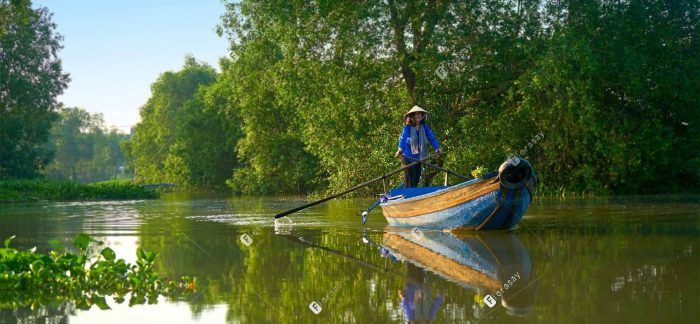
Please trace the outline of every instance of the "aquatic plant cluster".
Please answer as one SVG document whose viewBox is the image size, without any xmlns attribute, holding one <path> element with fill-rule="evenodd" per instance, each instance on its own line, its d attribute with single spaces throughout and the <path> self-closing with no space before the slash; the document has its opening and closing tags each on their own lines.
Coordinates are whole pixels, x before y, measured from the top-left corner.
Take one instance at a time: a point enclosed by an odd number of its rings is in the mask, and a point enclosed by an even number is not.
<svg viewBox="0 0 700 324">
<path fill-rule="evenodd" d="M 136 254 L 137 258 L 135 264 L 128 263 L 123 259 L 117 259 L 115 252 L 109 247 L 99 248 L 103 243 L 85 234 L 79 234 L 73 239 L 73 244 L 78 251 L 74 253 L 68 251 L 57 241 L 50 241 L 52 249 L 46 254 L 36 252 L 36 247 L 26 250 L 21 250 L 9 247 L 15 236 L 8 238 L 4 241 L 4 247 L 0 249 L 0 308 L 36 307 L 67 302 L 74 303 L 77 309 L 89 309 L 94 305 L 102 309 L 111 309 L 105 297 L 113 297 L 115 302 L 121 304 L 129 297 L 129 306 L 147 303 L 151 304 L 156 303 L 159 296 L 174 297 L 194 292 L 198 280 L 184 276 L 177 280 L 169 280 L 158 275 L 154 268 L 157 253 L 145 251 L 139 247 Z"/>
<path fill-rule="evenodd" d="M 115 180 L 83 184 L 65 181 L 55 181 L 40 179 L 35 179 L 31 180 L 25 179 L 23 180 L 0 180 L 0 202 L 34 201 L 39 200 L 88 200 L 111 199 L 141 199 L 156 198 L 158 193 L 144 188 L 127 180 Z"/>
</svg>

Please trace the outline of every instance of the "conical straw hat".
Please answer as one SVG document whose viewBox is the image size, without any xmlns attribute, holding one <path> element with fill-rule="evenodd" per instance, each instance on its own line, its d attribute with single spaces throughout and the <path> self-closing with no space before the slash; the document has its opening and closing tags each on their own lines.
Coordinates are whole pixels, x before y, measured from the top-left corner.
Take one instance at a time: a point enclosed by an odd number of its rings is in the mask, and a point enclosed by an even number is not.
<svg viewBox="0 0 700 324">
<path fill-rule="evenodd" d="M 417 112 L 421 112 L 425 114 L 428 114 L 428 112 L 422 108 L 416 105 L 406 113 L 405 116 L 407 116 L 412 113 Z"/>
</svg>

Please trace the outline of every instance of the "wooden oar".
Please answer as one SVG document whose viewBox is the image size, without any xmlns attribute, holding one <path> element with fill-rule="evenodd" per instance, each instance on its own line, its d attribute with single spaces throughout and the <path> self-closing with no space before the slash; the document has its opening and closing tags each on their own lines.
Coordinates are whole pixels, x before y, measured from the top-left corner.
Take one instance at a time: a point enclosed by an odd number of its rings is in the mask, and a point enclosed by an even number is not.
<svg viewBox="0 0 700 324">
<path fill-rule="evenodd" d="M 302 210 L 316 205 L 324 202 L 341 196 L 362 188 L 386 178 L 402 171 L 413 166 L 433 158 L 436 155 L 431 155 L 421 160 L 416 160 L 415 162 L 408 164 L 401 168 L 371 180 L 363 183 L 351 188 L 344 191 L 313 202 L 275 215 L 275 219 L 277 219 Z"/>
<path fill-rule="evenodd" d="M 429 163 L 425 162 L 421 163 L 424 164 L 434 168 L 440 171 L 442 171 L 455 176 L 462 178 L 466 180 L 471 180 L 474 179 L 457 173 L 447 169 L 445 169 L 436 165 Z M 407 159 L 413 161 L 418 161 L 418 160 L 408 157 L 404 157 Z"/>
</svg>

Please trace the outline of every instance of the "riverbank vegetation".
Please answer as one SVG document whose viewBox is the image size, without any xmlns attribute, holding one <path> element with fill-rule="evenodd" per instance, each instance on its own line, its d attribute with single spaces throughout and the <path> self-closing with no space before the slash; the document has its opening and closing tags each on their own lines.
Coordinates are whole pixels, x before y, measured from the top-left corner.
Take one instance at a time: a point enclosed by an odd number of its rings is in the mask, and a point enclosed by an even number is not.
<svg viewBox="0 0 700 324">
<path fill-rule="evenodd" d="M 47 8 L 33 8 L 30 1 L 0 1 L 0 86 L 0 201 L 55 200 L 112 199 L 129 199 L 154 197 L 154 194 L 128 182 L 100 182 L 120 178 L 130 178 L 119 143 L 127 139 L 128 135 L 104 127 L 101 114 L 91 114 L 80 108 L 62 107 L 57 98 L 69 83 L 69 76 L 63 72 L 58 54 L 61 48 L 62 37 L 55 33 L 56 26 L 51 20 L 51 14 Z"/>
<path fill-rule="evenodd" d="M 80 309 L 90 309 L 93 305 L 103 309 L 110 309 L 105 297 L 113 297 L 115 302 L 121 304 L 129 297 L 129 305 L 156 303 L 159 296 L 175 296 L 193 292 L 196 287 L 196 280 L 186 277 L 175 280 L 169 280 L 158 275 L 154 268 L 157 253 L 138 249 L 135 264 L 128 263 L 123 259 L 117 259 L 115 252 L 109 247 L 100 247 L 102 243 L 85 234 L 78 234 L 73 241 L 77 253 L 69 252 L 56 241 L 51 242 L 53 249 L 46 254 L 37 252 L 35 248 L 27 250 L 21 250 L 10 247 L 13 236 L 4 240 L 4 247 L 0 248 L 0 293 L 0 308 L 37 307 L 47 305 L 56 305 L 62 302 L 72 302 Z"/>
<path fill-rule="evenodd" d="M 405 111 L 416 103 L 431 112 L 429 121 L 448 154 L 438 163 L 465 175 L 482 166 L 493 171 L 510 153 L 528 157 L 538 172 L 543 189 L 549 193 L 582 192 L 604 194 L 679 192 L 700 185 L 700 75 L 689 72 L 700 67 L 698 31 L 700 6 L 697 2 L 635 2 L 593 1 L 583 4 L 555 1 L 521 1 L 437 2 L 369 1 L 338 6 L 307 3 L 284 4 L 274 1 L 246 1 L 228 5 L 218 32 L 231 38 L 231 57 L 221 60 L 221 74 L 210 72 L 188 96 L 160 91 L 165 83 L 191 81 L 195 69 L 209 69 L 189 59 L 182 71 L 164 74 L 155 85 L 151 102 L 142 108 L 142 121 L 132 143 L 152 142 L 164 152 L 154 163 L 142 158 L 134 161 L 134 170 L 145 178 L 179 182 L 222 185 L 224 181 L 236 192 L 274 194 L 343 189 L 399 166 L 391 157 Z M 155 129 L 177 129 L 169 124 L 174 117 L 196 124 L 202 113 L 219 119 L 218 129 L 195 132 L 205 140 L 179 135 L 171 142 Z M 213 164 L 226 163 L 213 178 L 214 172 L 199 173 L 202 151 L 210 158 L 226 156 Z M 155 148 L 132 146 L 131 156 L 149 155 Z M 222 175 L 227 168 L 234 169 L 229 176 Z"/>
<path fill-rule="evenodd" d="M 141 109 L 141 119 L 131 140 L 120 145 L 138 183 L 174 183 L 181 188 L 220 190 L 225 187 L 242 194 L 286 194 L 337 191 L 399 167 L 393 156 L 404 112 L 416 104 L 431 112 L 428 121 L 447 153 L 435 163 L 464 175 L 482 167 L 492 171 L 512 153 L 530 159 L 540 177 L 540 189 L 548 193 L 582 192 L 600 194 L 674 193 L 700 188 L 700 86 L 700 42 L 700 4 L 696 1 L 667 1 L 625 2 L 601 0 L 582 3 L 541 0 L 505 1 L 501 0 L 420 2 L 393 0 L 344 3 L 258 1 L 246 0 L 228 4 L 216 31 L 230 40 L 230 55 L 220 60 L 219 71 L 188 56 L 181 71 L 164 72 L 152 86 L 151 98 Z M 55 97 L 65 86 L 66 78 L 60 72 L 60 61 L 47 50 L 59 46 L 46 9 L 13 11 L 3 23 L 2 44 L 24 44 L 16 50 L 24 59 L 4 58 L 0 67 L 1 79 L 14 81 L 3 86 L 2 108 L 11 113 L 1 115 L 0 177 L 27 177 L 42 173 L 49 161 L 42 146 L 48 135 L 43 133 L 57 107 Z M 42 88 L 15 87 L 16 82 L 30 82 L 30 74 L 16 73 L 21 65 L 33 62 L 55 63 L 50 70 L 31 70 L 49 83 Z M 41 89 L 40 100 L 17 107 L 17 100 Z M 35 42 L 22 29 L 40 31 Z M 20 6 L 0 0 L 4 11 Z M 364 194 L 381 191 L 379 185 Z M 38 119 L 25 127 L 22 121 Z"/>
<path fill-rule="evenodd" d="M 117 129 L 105 129 L 102 114 L 92 114 L 81 108 L 65 107 L 58 110 L 58 118 L 53 124 L 47 144 L 54 157 L 43 172 L 48 179 L 85 183 L 110 180 L 120 178 L 129 180 L 132 176 L 126 166 L 126 161 L 120 146 L 121 142 L 128 140 L 129 135 L 118 132 Z"/>
<path fill-rule="evenodd" d="M 14 179 L 12 180 L 0 180 L 0 202 L 17 202 L 42 200 L 53 201 L 80 200 L 107 200 L 130 199 L 149 199 L 158 197 L 158 192 L 151 190 L 147 190 L 143 186 L 136 184 L 129 180 L 116 180 L 88 183 L 85 184 L 67 181 L 57 181 L 42 179 Z"/>
</svg>

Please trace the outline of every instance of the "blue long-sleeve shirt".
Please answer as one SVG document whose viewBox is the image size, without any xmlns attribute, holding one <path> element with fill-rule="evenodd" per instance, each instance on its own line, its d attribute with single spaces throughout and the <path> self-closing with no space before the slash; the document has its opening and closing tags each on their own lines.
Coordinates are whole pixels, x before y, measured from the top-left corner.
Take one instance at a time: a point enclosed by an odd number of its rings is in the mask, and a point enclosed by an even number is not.
<svg viewBox="0 0 700 324">
<path fill-rule="evenodd" d="M 426 320 L 431 321 L 435 319 L 437 312 L 442 304 L 444 298 L 440 295 L 436 296 L 431 303 L 429 299 L 430 295 L 428 289 L 419 286 L 413 283 L 409 283 L 404 287 L 402 302 L 402 307 L 406 316 L 409 321 L 418 320 Z M 415 305 L 415 292 L 420 289 L 423 297 L 423 304 Z M 430 303 L 430 306 L 425 303 L 426 301 Z M 429 306 L 429 309 L 425 309 Z"/>
<path fill-rule="evenodd" d="M 412 154 L 410 144 L 410 135 L 411 131 L 410 128 L 414 126 L 409 125 L 405 125 L 399 139 L 398 145 L 398 149 L 401 150 L 403 155 L 410 158 L 415 159 L 420 159 L 420 154 Z M 436 150 L 441 149 L 438 142 L 430 127 L 426 123 L 422 123 L 428 141 L 432 147 Z M 420 138 L 416 139 L 420 141 Z"/>
</svg>

